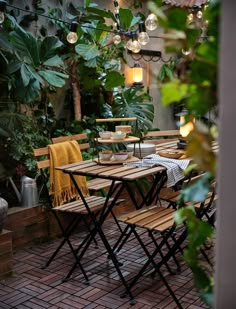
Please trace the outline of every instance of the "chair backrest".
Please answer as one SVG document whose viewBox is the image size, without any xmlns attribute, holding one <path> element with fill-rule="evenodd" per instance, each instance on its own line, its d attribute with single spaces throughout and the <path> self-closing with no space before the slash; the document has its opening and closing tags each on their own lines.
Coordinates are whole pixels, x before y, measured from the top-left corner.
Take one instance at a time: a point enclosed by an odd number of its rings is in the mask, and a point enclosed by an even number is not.
<svg viewBox="0 0 236 309">
<path fill-rule="evenodd" d="M 159 144 L 169 141 L 173 141 L 178 139 L 180 135 L 180 131 L 178 130 L 164 130 L 160 131 L 148 131 L 147 133 L 143 134 L 144 142 L 144 143 L 148 143 Z"/>
<path fill-rule="evenodd" d="M 53 144 L 68 141 L 72 141 L 74 140 L 79 142 L 80 151 L 81 150 L 85 150 L 90 148 L 90 144 L 87 142 L 88 138 L 87 133 L 82 133 L 80 134 L 71 135 L 67 136 L 63 136 L 52 138 L 52 142 Z"/>
<path fill-rule="evenodd" d="M 37 166 L 39 170 L 42 170 L 44 168 L 49 168 L 50 166 L 49 154 L 49 150 L 48 147 L 43 147 L 45 148 L 41 148 L 33 149 L 34 156 L 36 157 L 37 161 Z"/>
<path fill-rule="evenodd" d="M 62 142 L 75 140 L 80 142 L 79 145 L 80 149 L 83 150 L 89 149 L 90 147 L 89 143 L 85 142 L 87 141 L 87 134 L 85 133 L 80 133 L 82 134 L 78 134 L 69 136 L 62 136 L 54 138 L 52 138 L 52 142 L 54 143 L 58 143 Z M 38 169 L 49 168 L 50 166 L 49 150 L 48 147 L 44 147 L 42 148 L 38 148 L 33 150 L 34 156 L 36 157 L 37 161 L 37 165 Z"/>
</svg>

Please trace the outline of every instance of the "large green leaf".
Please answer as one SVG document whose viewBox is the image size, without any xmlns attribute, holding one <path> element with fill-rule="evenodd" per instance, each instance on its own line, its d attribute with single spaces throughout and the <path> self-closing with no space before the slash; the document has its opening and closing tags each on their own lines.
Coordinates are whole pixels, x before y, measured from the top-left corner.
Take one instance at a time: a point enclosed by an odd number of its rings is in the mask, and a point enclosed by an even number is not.
<svg viewBox="0 0 236 309">
<path fill-rule="evenodd" d="M 185 31 L 186 29 L 187 12 L 186 11 L 180 8 L 174 8 L 170 10 L 169 9 L 168 18 L 168 24 L 169 28 Z"/>
<path fill-rule="evenodd" d="M 140 19 L 139 15 L 138 17 L 133 16 L 132 11 L 129 9 L 120 8 L 119 10 L 120 24 L 121 29 L 127 31 L 133 26 L 140 20 Z"/>
<path fill-rule="evenodd" d="M 105 18 L 112 18 L 112 20 L 114 16 L 112 12 L 110 11 L 108 11 L 92 7 L 87 7 L 87 12 L 93 13 Z"/>
<path fill-rule="evenodd" d="M 14 31 L 12 31 L 9 35 L 10 41 L 15 51 L 18 51 L 18 55 L 21 57 L 22 61 L 23 61 L 36 67 L 40 64 L 39 53 L 38 47 L 37 40 L 31 33 L 25 31 L 19 26 L 17 26 Z"/>
<path fill-rule="evenodd" d="M 84 65 L 89 68 L 96 68 L 98 65 L 98 61 L 96 60 L 99 60 L 95 57 L 96 58 L 93 58 L 85 62 Z"/>
<path fill-rule="evenodd" d="M 151 97 L 144 93 L 142 87 L 132 87 L 130 88 L 126 88 L 117 93 L 114 97 L 114 102 L 112 106 L 112 110 L 114 117 L 137 117 L 138 121 L 139 128 L 141 131 L 151 129 L 154 116 L 154 107 L 151 101 Z"/>
<path fill-rule="evenodd" d="M 8 73 L 11 74 L 12 74 L 18 71 L 19 70 L 20 70 L 22 63 L 22 62 L 16 59 L 15 61 L 10 62 L 7 68 Z"/>
<path fill-rule="evenodd" d="M 24 62 L 21 66 L 20 70 L 21 74 L 21 76 L 23 83 L 24 86 L 27 87 L 29 83 L 32 76 L 31 71 L 30 73 L 26 64 L 25 66 Z"/>
<path fill-rule="evenodd" d="M 162 102 L 164 105 L 168 105 L 175 102 L 178 102 L 185 98 L 188 94 L 188 90 L 189 88 L 187 84 L 183 84 L 179 81 L 181 80 L 174 79 L 169 82 L 166 83 L 161 86 Z"/>
<path fill-rule="evenodd" d="M 57 49 L 63 46 L 63 43 L 55 36 L 47 36 L 42 42 L 40 45 L 40 58 L 41 62 L 44 62 L 48 60 L 49 59 L 53 58 L 56 54 Z"/>
<path fill-rule="evenodd" d="M 64 63 L 61 58 L 57 55 L 56 55 L 51 58 L 47 60 L 43 63 L 43 65 L 48 66 L 60 67 L 64 67 Z"/>
<path fill-rule="evenodd" d="M 44 70 L 44 69 L 39 72 L 39 73 L 48 83 L 50 85 L 56 87 L 61 87 L 65 85 L 65 79 L 69 77 L 68 75 L 60 72 L 49 70 Z"/>
<path fill-rule="evenodd" d="M 82 56 L 85 60 L 90 60 L 96 57 L 100 56 L 101 52 L 96 45 L 97 44 L 80 44 L 76 45 L 75 49 L 78 55 Z"/>
<path fill-rule="evenodd" d="M 106 75 L 105 80 L 105 88 L 108 90 L 112 89 L 116 87 L 124 85 L 125 77 L 118 72 L 116 71 L 111 71 Z"/>
<path fill-rule="evenodd" d="M 205 200 L 206 196 L 208 193 L 210 188 L 209 187 L 209 183 L 207 175 L 206 176 L 196 182 L 190 186 L 185 188 L 182 193 L 185 201 L 190 201 L 202 202 Z"/>
<path fill-rule="evenodd" d="M 208 287 L 211 282 L 210 278 L 209 277 L 205 271 L 200 267 L 199 266 L 195 266 L 192 270 L 194 274 L 194 280 L 196 288 L 203 289 L 207 287 Z"/>
<path fill-rule="evenodd" d="M 37 81 L 39 80 L 33 79 L 35 80 L 30 80 L 29 85 L 26 87 L 25 88 L 20 80 L 19 80 L 16 85 L 17 92 L 15 92 L 15 95 L 18 100 L 22 102 L 29 103 L 31 103 L 39 96 L 40 92 L 40 83 Z"/>
<path fill-rule="evenodd" d="M 3 49 L 11 51 L 13 48 L 12 44 L 9 42 L 9 38 L 7 34 L 8 33 L 6 33 L 2 31 L 1 30 L 0 41 L 0 48 Z"/>
</svg>

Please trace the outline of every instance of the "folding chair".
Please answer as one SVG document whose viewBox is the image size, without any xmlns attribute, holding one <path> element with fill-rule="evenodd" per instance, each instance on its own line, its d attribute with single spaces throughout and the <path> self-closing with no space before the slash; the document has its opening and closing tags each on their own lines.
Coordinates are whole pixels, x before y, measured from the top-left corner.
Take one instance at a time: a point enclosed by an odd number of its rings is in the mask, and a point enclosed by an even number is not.
<svg viewBox="0 0 236 309">
<path fill-rule="evenodd" d="M 145 207 L 139 210 L 133 211 L 127 214 L 122 215 L 118 218 L 119 222 L 126 224 L 126 228 L 124 230 L 122 243 L 119 247 L 119 251 L 131 235 L 134 235 L 140 245 L 147 256 L 147 260 L 137 275 L 133 278 L 129 284 L 128 292 L 133 288 L 139 279 L 147 270 L 150 265 L 152 265 L 154 269 L 153 275 L 157 273 L 169 292 L 179 309 L 183 307 L 182 306 L 171 288 L 161 270 L 161 267 L 164 265 L 170 273 L 173 273 L 168 264 L 168 261 L 172 258 L 177 266 L 178 272 L 180 269 L 178 261 L 175 256 L 178 250 L 181 254 L 183 250 L 182 246 L 187 235 L 187 229 L 185 225 L 179 226 L 177 227 L 174 222 L 173 216 L 175 211 L 173 208 L 167 208 L 154 205 L 155 206 Z M 214 191 L 210 191 L 204 202 L 197 202 L 193 205 L 198 209 L 197 214 L 199 218 L 203 219 L 214 202 L 216 197 Z M 154 246 L 151 253 L 148 245 L 150 244 L 145 243 L 142 236 L 144 231 L 147 232 Z M 203 248 L 201 248 L 201 252 L 206 260 L 210 263 L 210 262 Z M 159 254 L 160 260 L 157 264 L 155 260 Z M 167 249 L 167 253 L 164 254 L 163 245 Z M 115 243 L 114 251 L 118 247 Z M 158 243 L 157 239 L 158 234 L 160 238 Z M 126 295 L 127 291 L 122 295 L 122 296 Z M 125 235 L 128 230 L 129 228 L 129 233 Z"/>
<path fill-rule="evenodd" d="M 90 149 L 90 144 L 87 142 L 88 138 L 87 133 L 80 133 L 82 134 L 78 134 L 66 136 L 61 136 L 53 138 L 52 139 L 53 144 L 59 143 L 67 141 L 76 141 L 80 144 L 79 145 L 81 151 Z M 104 190 L 105 190 L 111 186 L 112 182 L 111 180 L 98 178 L 92 178 L 94 179 L 87 180 L 87 186 L 90 193 L 92 195 L 96 193 L 101 193 L 101 195 L 105 197 Z M 111 214 L 120 232 L 122 232 L 122 230 L 119 224 L 113 211 L 111 211 Z M 121 183 L 120 181 L 116 181 L 114 187 L 114 192 L 117 188 Z M 95 242 L 96 244 L 96 240 L 95 238 Z"/>
<path fill-rule="evenodd" d="M 166 279 L 161 270 L 162 265 L 165 265 L 167 269 L 170 273 L 173 273 L 168 264 L 168 259 L 173 258 L 179 271 L 179 264 L 175 256 L 176 251 L 179 249 L 186 236 L 185 228 L 183 225 L 183 230 L 179 239 L 175 239 L 175 234 L 176 228 L 173 217 L 175 210 L 170 208 L 166 208 L 154 205 L 137 210 L 121 216 L 117 219 L 128 226 L 131 232 L 129 234 L 133 234 L 147 256 L 147 260 L 137 275 L 133 278 L 129 284 L 129 291 L 131 290 L 139 279 L 146 271 L 150 264 L 154 267 L 154 271 L 157 272 L 162 281 L 179 308 L 183 308 L 182 307 Z M 148 249 L 148 245 L 142 240 L 142 235 L 141 230 L 147 232 L 154 246 L 153 252 L 151 254 Z M 169 253 L 165 256 L 162 250 L 164 245 Z M 155 259 L 158 253 L 161 259 L 159 263 L 156 263 Z M 170 245 L 169 241 L 170 237 L 174 242 L 174 246 Z M 156 241 L 157 234 L 161 236 L 159 243 Z M 122 296 L 126 295 L 127 291 L 122 295 Z M 140 231 L 136 231 L 138 227 Z"/>
<path fill-rule="evenodd" d="M 197 215 L 201 220 L 206 219 L 214 228 L 214 222 L 216 207 L 215 208 L 216 201 L 218 197 L 216 193 L 216 185 L 215 181 L 212 181 L 210 185 L 210 190 L 207 195 L 204 201 L 203 202 L 195 201 L 186 201 L 181 205 L 179 206 L 183 207 L 189 205 L 193 205 L 196 211 Z M 178 190 L 165 195 L 163 193 L 160 197 L 169 203 L 168 207 L 172 206 L 175 210 L 178 206 L 178 203 L 179 197 L 181 193 L 181 190 Z M 196 176 L 192 177 L 187 180 L 186 179 L 183 183 L 183 189 L 187 187 L 188 185 L 192 185 L 205 176 L 205 172 Z"/>
<path fill-rule="evenodd" d="M 192 174 L 188 175 L 185 177 L 173 187 L 169 188 L 165 187 L 161 189 L 159 196 L 160 201 L 164 201 L 168 203 L 168 206 L 166 207 L 171 207 L 175 209 L 177 209 L 178 200 L 181 193 L 182 189 L 186 188 L 187 186 L 196 182 L 202 177 L 206 174 L 204 173 L 196 175 L 196 173 L 190 173 Z"/>
<path fill-rule="evenodd" d="M 88 278 L 80 261 L 78 260 L 77 255 L 79 251 L 83 246 L 86 242 L 89 237 L 89 233 L 85 238 L 83 242 L 76 248 L 74 248 L 70 240 L 70 236 L 78 225 L 82 219 L 84 223 L 90 233 L 90 227 L 87 222 L 86 219 L 88 213 L 81 199 L 73 201 L 60 205 L 56 207 L 53 207 L 52 198 L 49 192 L 48 183 L 50 175 L 48 177 L 48 171 L 50 168 L 49 151 L 48 147 L 43 147 L 45 148 L 34 149 L 34 156 L 38 159 L 37 166 L 41 173 L 43 185 L 40 191 L 45 193 L 47 199 L 47 203 L 46 207 L 51 211 L 55 218 L 62 233 L 63 238 L 60 244 L 53 253 L 49 259 L 46 263 L 42 268 L 47 268 L 54 259 L 66 242 L 68 244 L 69 248 L 82 272 L 86 282 L 88 282 Z M 106 198 L 101 196 L 93 196 L 84 197 L 89 206 L 91 212 L 97 216 L 98 214 L 103 208 Z M 61 217 L 64 213 L 73 214 L 71 221 L 64 228 Z M 113 202 L 113 198 L 109 198 L 108 204 L 109 206 Z M 118 204 L 123 200 L 120 199 L 115 203 Z"/>
</svg>

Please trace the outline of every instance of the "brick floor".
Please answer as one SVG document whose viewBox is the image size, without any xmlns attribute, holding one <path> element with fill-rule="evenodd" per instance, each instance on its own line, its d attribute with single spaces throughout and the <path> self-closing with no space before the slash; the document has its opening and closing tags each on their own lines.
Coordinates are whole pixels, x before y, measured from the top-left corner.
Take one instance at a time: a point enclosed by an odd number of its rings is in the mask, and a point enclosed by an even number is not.
<svg viewBox="0 0 236 309">
<path fill-rule="evenodd" d="M 173 309 L 177 306 L 156 274 L 154 278 L 147 276 L 143 276 L 132 290 L 137 304 L 131 306 L 127 297 L 121 299 L 120 295 L 124 290 L 118 275 L 111 263 L 108 259 L 100 240 L 98 239 L 99 246 L 97 248 L 92 244 L 83 259 L 82 263 L 90 279 L 90 285 L 85 285 L 83 276 L 77 267 L 69 281 L 61 283 L 61 279 L 66 275 L 74 261 L 74 258 L 65 245 L 55 260 L 45 269 L 41 269 L 42 266 L 59 243 L 60 239 L 55 241 L 20 250 L 14 254 L 14 276 L 0 283 L 0 308 L 37 309 L 49 308 L 54 309 L 94 308 L 98 309 L 107 308 L 131 308 L 135 309 L 139 308 L 146 309 L 152 308 L 163 309 Z M 164 273 L 168 281 L 184 308 L 196 309 L 209 308 L 200 301 L 198 292 L 194 287 L 191 272 L 183 261 L 180 255 L 177 257 L 181 264 L 181 273 L 174 275 L 169 274 L 163 267 Z M 122 249 L 118 256 L 119 260 L 123 263 L 122 272 L 126 279 L 131 278 L 143 264 L 145 260 L 142 250 L 136 241 L 132 240 Z M 115 227 L 113 221 L 108 220 L 105 225 L 104 230 L 113 244 L 119 233 Z M 73 243 L 78 243 L 84 236 L 84 232 L 73 235 Z M 209 252 L 209 256 L 213 255 L 213 252 Z"/>
</svg>

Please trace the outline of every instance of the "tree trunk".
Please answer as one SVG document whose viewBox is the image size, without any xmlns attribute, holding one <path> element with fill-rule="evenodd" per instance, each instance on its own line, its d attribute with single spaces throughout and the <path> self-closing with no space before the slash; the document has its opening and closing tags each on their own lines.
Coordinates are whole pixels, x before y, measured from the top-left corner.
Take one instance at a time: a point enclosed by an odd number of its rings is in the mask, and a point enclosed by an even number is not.
<svg viewBox="0 0 236 309">
<path fill-rule="evenodd" d="M 75 62 L 72 64 L 71 75 L 71 83 L 73 95 L 74 110 L 75 120 L 81 121 L 82 117 L 81 108 L 81 99 L 79 83 L 77 77 L 77 62 Z"/>
</svg>

